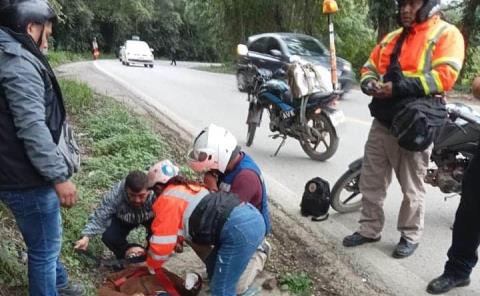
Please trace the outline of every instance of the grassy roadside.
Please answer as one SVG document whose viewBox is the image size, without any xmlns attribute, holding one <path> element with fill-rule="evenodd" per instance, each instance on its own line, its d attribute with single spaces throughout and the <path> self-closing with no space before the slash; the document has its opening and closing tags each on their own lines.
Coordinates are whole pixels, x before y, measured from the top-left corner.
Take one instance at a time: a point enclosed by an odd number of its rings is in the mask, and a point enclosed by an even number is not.
<svg viewBox="0 0 480 296">
<path fill-rule="evenodd" d="M 94 272 L 85 273 L 85 263 L 72 252 L 71 244 L 80 237 L 80 233 L 89 215 L 99 202 L 102 193 L 109 189 L 109 187 L 122 178 L 132 169 L 144 169 L 159 159 L 170 157 L 169 152 L 161 137 L 155 134 L 149 123 L 145 120 L 134 116 L 123 106 L 109 98 L 93 95 L 87 85 L 67 80 L 62 80 L 61 85 L 66 97 L 66 104 L 73 123 L 76 129 L 84 157 L 81 172 L 74 176 L 74 181 L 78 188 L 81 199 L 73 210 L 64 210 L 64 237 L 65 243 L 62 254 L 65 262 L 70 268 L 71 274 L 90 286 L 92 295 L 96 281 Z M 97 236 L 92 245 L 92 250 L 100 255 L 105 251 Z M 140 234 L 136 236 L 140 240 Z"/>
<path fill-rule="evenodd" d="M 62 250 L 62 260 L 68 267 L 70 276 L 86 285 L 89 290 L 89 295 L 96 295 L 94 287 L 99 279 L 93 270 L 89 270 L 88 262 L 74 253 L 71 244 L 80 237 L 80 233 L 89 215 L 99 202 L 102 195 L 112 185 L 123 177 L 132 169 L 145 169 L 159 159 L 171 158 L 171 153 L 163 138 L 154 131 L 151 123 L 139 116 L 133 115 L 127 108 L 111 99 L 93 94 L 86 84 L 68 80 L 60 81 L 68 109 L 69 119 L 73 124 L 82 150 L 82 170 L 73 177 L 79 193 L 80 199 L 75 207 L 69 210 L 62 210 L 64 233 L 64 242 Z M 0 205 L 0 242 L 0 296 L 7 289 L 6 295 L 25 295 L 27 280 L 27 273 L 25 247 L 9 211 Z M 105 250 L 97 237 L 91 244 L 92 250 L 101 256 Z M 134 239 L 144 237 L 141 232 L 133 233 Z M 189 173 L 187 168 L 183 167 L 184 172 Z"/>
<path fill-rule="evenodd" d="M 48 53 L 47 58 L 52 68 L 54 68 L 60 65 L 73 62 L 92 60 L 92 56 L 90 52 L 81 53 L 77 53 L 66 51 L 52 51 Z M 106 53 L 108 54 L 101 54 L 99 59 L 116 59 L 115 54 Z"/>
<path fill-rule="evenodd" d="M 234 63 L 224 63 L 220 65 L 199 66 L 198 66 L 193 69 L 209 72 L 225 74 L 235 74 L 236 72 L 236 67 Z"/>
</svg>

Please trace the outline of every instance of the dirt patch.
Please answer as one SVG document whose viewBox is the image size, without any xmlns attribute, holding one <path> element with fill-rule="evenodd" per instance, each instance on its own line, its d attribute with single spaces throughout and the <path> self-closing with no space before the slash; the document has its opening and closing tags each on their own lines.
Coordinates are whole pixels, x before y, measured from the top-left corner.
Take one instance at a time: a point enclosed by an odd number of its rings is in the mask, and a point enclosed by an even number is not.
<svg viewBox="0 0 480 296">
<path fill-rule="evenodd" d="M 330 296 L 341 295 L 389 295 L 387 289 L 375 286 L 368 282 L 359 275 L 355 273 L 349 265 L 341 260 L 332 243 L 323 238 L 313 234 L 309 229 L 308 225 L 304 225 L 283 211 L 280 206 L 272 202 L 272 209 L 273 234 L 270 239 L 274 247 L 268 266 L 268 270 L 272 271 L 278 277 L 287 272 L 304 273 L 308 275 L 313 281 L 314 295 L 326 295 Z"/>
</svg>

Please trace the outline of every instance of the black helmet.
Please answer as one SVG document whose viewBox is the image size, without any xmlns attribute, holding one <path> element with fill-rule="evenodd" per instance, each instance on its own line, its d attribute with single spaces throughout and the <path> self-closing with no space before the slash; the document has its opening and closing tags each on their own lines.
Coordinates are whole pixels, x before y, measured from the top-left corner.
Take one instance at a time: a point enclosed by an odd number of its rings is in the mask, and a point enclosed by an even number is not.
<svg viewBox="0 0 480 296">
<path fill-rule="evenodd" d="M 416 17 L 416 21 L 417 23 L 421 23 L 425 21 L 430 17 L 441 10 L 441 0 L 425 0 L 422 2 L 424 2 L 422 7 L 418 12 Z M 400 16 L 400 7 L 404 4 L 405 0 L 397 0 L 398 9 L 397 14 L 397 19 L 399 24 L 401 25 Z"/>
<path fill-rule="evenodd" d="M 421 23 L 425 21 L 436 13 L 440 11 L 441 7 L 441 1 L 439 0 L 424 0 L 424 3 L 417 15 L 417 23 Z"/>
<path fill-rule="evenodd" d="M 0 0 L 0 25 L 7 27 L 16 32 L 21 33 L 26 33 L 27 25 L 31 23 L 45 24 L 48 20 L 54 23 L 57 21 L 57 16 L 55 12 L 48 2 L 47 0 Z"/>
</svg>

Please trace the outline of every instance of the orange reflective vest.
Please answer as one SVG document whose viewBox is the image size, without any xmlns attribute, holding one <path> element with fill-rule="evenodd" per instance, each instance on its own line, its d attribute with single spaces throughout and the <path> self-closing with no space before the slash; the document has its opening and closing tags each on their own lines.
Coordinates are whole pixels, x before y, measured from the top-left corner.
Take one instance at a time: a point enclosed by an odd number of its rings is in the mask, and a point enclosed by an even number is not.
<svg viewBox="0 0 480 296">
<path fill-rule="evenodd" d="M 438 94 L 452 89 L 462 67 L 464 58 L 464 42 L 463 37 L 458 29 L 454 26 L 444 21 L 438 16 L 433 16 L 425 22 L 413 25 L 403 45 L 399 57 L 399 61 L 404 76 L 408 78 L 419 78 L 425 95 Z M 383 82 L 383 77 L 386 73 L 390 62 L 390 57 L 397 41 L 404 28 L 402 28 L 388 34 L 373 50 L 368 61 L 361 70 L 361 82 L 371 78 Z"/>
<path fill-rule="evenodd" d="M 159 268 L 167 261 L 174 251 L 177 241 L 185 238 L 189 239 L 188 224 L 189 219 L 193 211 L 199 203 L 209 192 L 205 187 L 193 185 L 168 185 L 154 203 L 152 207 L 154 214 L 154 219 L 152 223 L 152 235 L 149 242 L 149 249 L 147 255 L 147 265 L 154 270 Z"/>
</svg>

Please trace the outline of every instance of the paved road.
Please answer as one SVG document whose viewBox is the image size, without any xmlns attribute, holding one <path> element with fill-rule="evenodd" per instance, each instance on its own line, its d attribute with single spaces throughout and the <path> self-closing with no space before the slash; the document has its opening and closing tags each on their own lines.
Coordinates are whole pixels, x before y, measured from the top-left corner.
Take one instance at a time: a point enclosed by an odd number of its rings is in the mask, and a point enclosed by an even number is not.
<svg viewBox="0 0 480 296">
<path fill-rule="evenodd" d="M 328 221 L 311 225 L 313 230 L 325 233 L 336 242 L 334 248 L 354 264 L 367 280 L 384 282 L 395 295 L 429 295 L 424 292 L 427 282 L 441 273 L 450 241 L 451 233 L 450 229 L 459 198 L 451 198 L 444 202 L 444 195 L 436 189 L 428 187 L 425 235 L 415 255 L 410 258 L 399 260 L 393 259 L 390 255 L 399 238 L 396 223 L 401 197 L 398 183 L 394 181 L 389 191 L 385 207 L 387 219 L 381 242 L 352 249 L 344 249 L 341 245 L 341 239 L 355 230 L 357 226 L 358 213 L 344 214 L 333 213 Z M 245 94 L 239 93 L 235 87 L 235 77 L 231 75 L 218 74 L 189 69 L 187 63 L 174 68 L 165 62 L 158 62 L 153 69 L 138 67 L 126 67 L 115 61 L 96 61 L 97 68 L 116 79 L 151 103 L 162 109 L 184 125 L 186 129 L 195 133 L 211 122 L 226 127 L 236 135 L 241 144 L 245 143 L 246 128 L 245 121 L 248 107 Z M 340 105 L 348 120 L 338 129 L 341 140 L 338 151 L 328 162 L 316 162 L 309 159 L 304 153 L 297 141 L 289 139 L 277 157 L 271 156 L 281 141 L 269 138 L 268 122 L 265 117 L 261 127 L 257 132 L 253 146 L 245 150 L 255 158 L 266 174 L 274 199 L 292 213 L 298 216 L 298 208 L 305 182 L 314 176 L 321 176 L 333 183 L 346 169 L 349 162 L 361 156 L 371 121 L 367 106 L 369 99 L 358 91 L 353 90 Z M 471 287 L 456 290 L 448 295 L 480 295 L 479 269 L 472 276 Z"/>
</svg>

